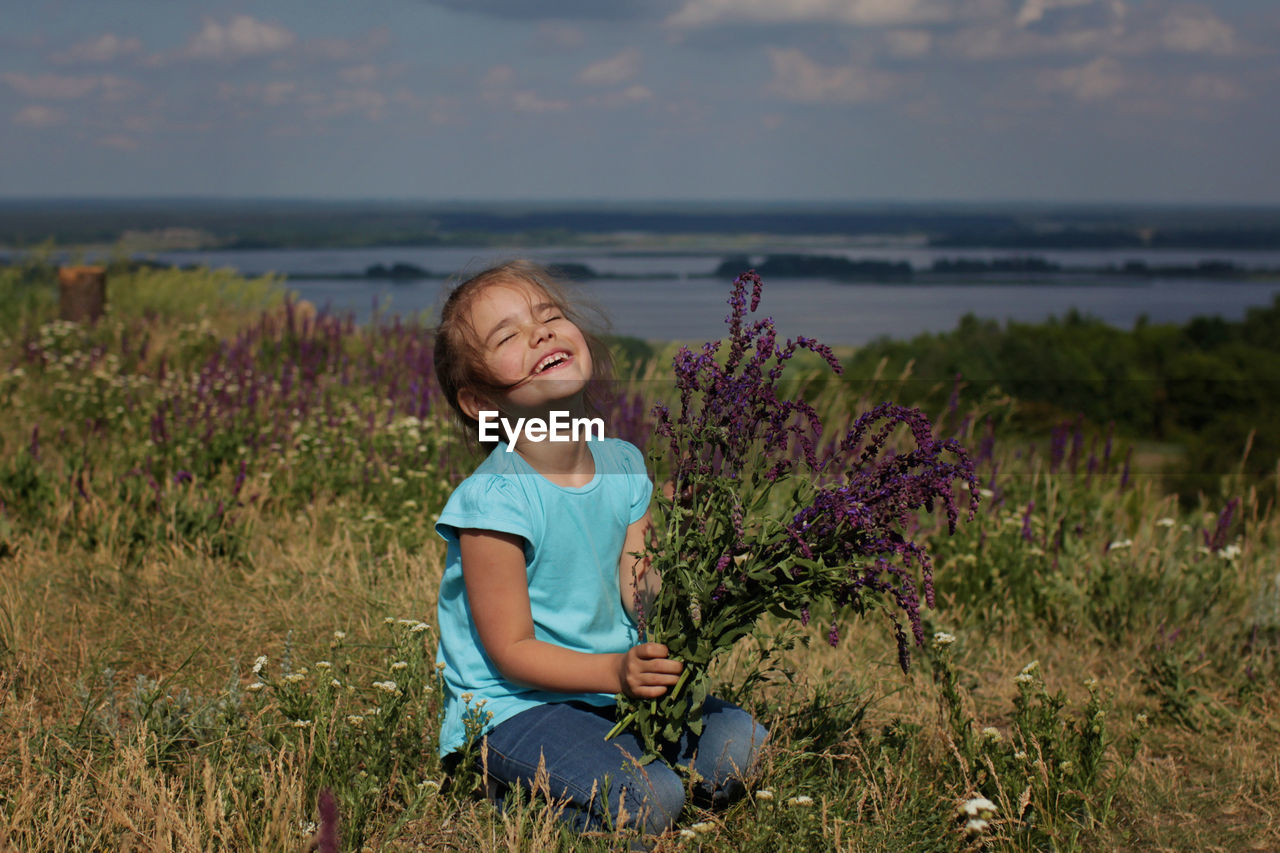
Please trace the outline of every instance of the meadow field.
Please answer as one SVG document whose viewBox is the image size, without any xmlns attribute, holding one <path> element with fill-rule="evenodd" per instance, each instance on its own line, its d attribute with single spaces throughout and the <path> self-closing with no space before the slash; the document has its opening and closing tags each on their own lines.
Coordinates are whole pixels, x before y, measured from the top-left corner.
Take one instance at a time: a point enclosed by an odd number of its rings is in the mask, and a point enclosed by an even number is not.
<svg viewBox="0 0 1280 853">
<path fill-rule="evenodd" d="M 481 796 L 473 773 L 446 776 L 436 755 L 435 595 L 444 552 L 432 522 L 472 457 L 449 426 L 433 380 L 429 318 L 377 317 L 365 326 L 297 304 L 272 279 L 246 280 L 222 271 L 113 270 L 106 316 L 92 326 L 59 322 L 52 271 L 36 263 L 0 269 L 0 850 L 302 850 L 334 826 L 317 805 L 324 790 L 337 802 L 337 850 L 612 850 L 627 846 L 626 832 L 571 836 L 536 798 L 497 813 Z M 937 431 L 967 446 L 982 486 L 979 511 L 952 536 L 921 517 L 935 560 L 937 599 L 906 675 L 891 634 L 878 614 L 815 613 L 807 625 L 773 622 L 740 644 L 716 674 L 717 693 L 750 709 L 772 734 L 749 797 L 722 813 L 689 810 L 658 851 L 1280 850 L 1280 525 L 1276 476 L 1239 464 L 1177 496 L 1139 437 L 1113 433 L 1103 418 L 1065 412 L 1052 424 L 991 381 L 979 393 L 949 394 L 897 366 L 853 383 L 812 382 L 814 406 L 839 421 L 886 399 L 926 405 Z M 620 346 L 624 382 L 612 416 L 617 433 L 643 443 L 671 351 Z"/>
</svg>

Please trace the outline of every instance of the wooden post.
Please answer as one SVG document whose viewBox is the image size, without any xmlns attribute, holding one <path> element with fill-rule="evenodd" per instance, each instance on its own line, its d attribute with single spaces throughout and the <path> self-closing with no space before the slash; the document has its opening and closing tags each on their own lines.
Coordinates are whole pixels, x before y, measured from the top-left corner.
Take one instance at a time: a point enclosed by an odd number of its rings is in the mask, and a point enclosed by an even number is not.
<svg viewBox="0 0 1280 853">
<path fill-rule="evenodd" d="M 95 322 L 104 314 L 106 293 L 106 269 L 101 266 L 65 266 L 59 268 L 60 319 L 73 322 Z"/>
</svg>

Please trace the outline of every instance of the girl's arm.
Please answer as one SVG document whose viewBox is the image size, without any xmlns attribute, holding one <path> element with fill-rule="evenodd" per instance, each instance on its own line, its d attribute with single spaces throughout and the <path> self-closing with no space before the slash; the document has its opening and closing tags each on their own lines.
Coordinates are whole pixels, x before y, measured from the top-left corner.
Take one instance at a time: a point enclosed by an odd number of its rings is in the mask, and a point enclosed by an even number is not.
<svg viewBox="0 0 1280 853">
<path fill-rule="evenodd" d="M 643 518 L 628 526 L 619 562 L 619 575 L 622 603 L 632 619 L 638 621 L 640 613 L 648 613 L 661 587 L 661 579 L 657 571 L 652 568 L 650 559 L 646 553 L 646 540 L 651 524 L 651 516 L 647 511 Z"/>
<path fill-rule="evenodd" d="M 535 638 L 528 593 L 526 569 L 521 538 L 512 534 L 467 528 L 459 536 L 464 580 L 472 616 L 485 650 L 504 677 L 518 683 L 548 691 L 568 693 L 594 692 L 619 693 L 642 699 L 661 697 L 676 682 L 684 665 L 667 657 L 667 647 L 652 642 L 636 646 L 623 653 L 581 653 Z"/>
</svg>

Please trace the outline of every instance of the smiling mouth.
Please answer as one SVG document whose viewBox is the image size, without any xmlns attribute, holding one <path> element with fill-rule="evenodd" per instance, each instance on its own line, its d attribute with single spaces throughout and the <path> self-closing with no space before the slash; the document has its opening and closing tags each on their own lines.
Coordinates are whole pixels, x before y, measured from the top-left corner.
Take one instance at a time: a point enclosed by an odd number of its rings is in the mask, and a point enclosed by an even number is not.
<svg viewBox="0 0 1280 853">
<path fill-rule="evenodd" d="M 567 363 L 572 360 L 572 356 L 564 352 L 557 352 L 548 355 L 536 365 L 531 374 L 535 376 L 546 372 Z"/>
</svg>

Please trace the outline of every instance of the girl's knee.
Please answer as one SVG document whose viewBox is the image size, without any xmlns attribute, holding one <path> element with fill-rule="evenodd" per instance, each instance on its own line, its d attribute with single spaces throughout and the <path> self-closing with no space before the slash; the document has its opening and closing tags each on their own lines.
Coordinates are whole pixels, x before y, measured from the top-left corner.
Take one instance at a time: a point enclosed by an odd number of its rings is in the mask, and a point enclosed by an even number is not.
<svg viewBox="0 0 1280 853">
<path fill-rule="evenodd" d="M 707 716 L 699 751 L 703 760 L 713 762 L 713 779 L 719 782 L 728 777 L 742 778 L 755 769 L 768 736 L 768 730 L 752 718 L 746 711 L 727 703 L 719 703 L 712 714 Z"/>
<path fill-rule="evenodd" d="M 637 768 L 634 779 L 627 780 L 621 795 L 620 802 L 626 813 L 626 825 L 639 828 L 646 834 L 659 834 L 671 828 L 684 808 L 685 800 L 685 789 L 681 778 L 668 768 L 655 762 L 651 765 Z"/>
</svg>

